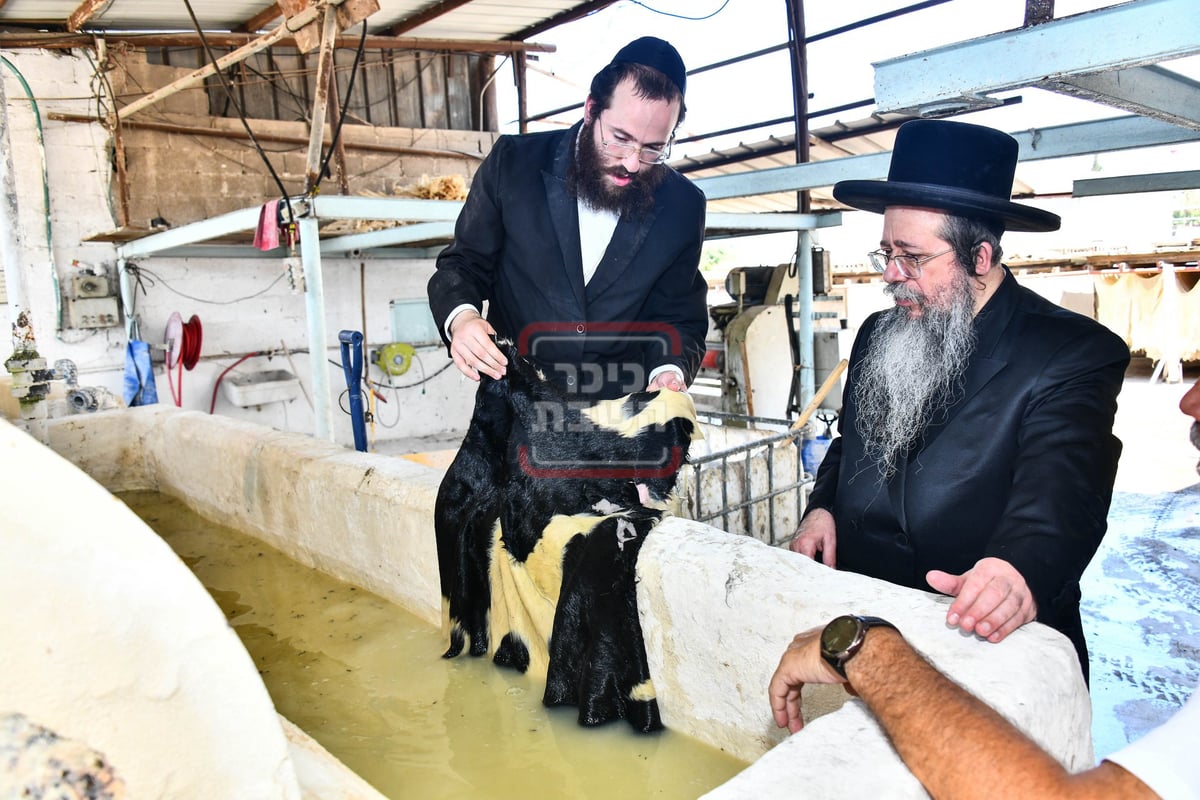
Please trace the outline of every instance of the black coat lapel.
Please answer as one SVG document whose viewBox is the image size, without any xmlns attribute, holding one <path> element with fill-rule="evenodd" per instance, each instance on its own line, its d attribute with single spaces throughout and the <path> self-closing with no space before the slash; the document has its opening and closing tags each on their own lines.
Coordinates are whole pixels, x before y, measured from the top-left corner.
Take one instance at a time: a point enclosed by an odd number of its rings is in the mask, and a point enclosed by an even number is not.
<svg viewBox="0 0 1200 800">
<path fill-rule="evenodd" d="M 928 447 L 954 419 L 963 407 L 989 383 L 1008 363 L 1008 354 L 1003 345 L 1005 336 L 1017 307 L 1018 295 L 1016 278 L 1005 268 L 1005 276 L 1001 285 L 975 319 L 976 345 L 963 379 L 961 396 L 946 412 L 944 417 L 925 431 L 922 448 Z"/>
<path fill-rule="evenodd" d="M 555 229 L 562 262 L 577 302 L 582 309 L 585 302 L 577 201 L 567 189 L 567 172 L 574 155 L 577 138 L 582 123 L 578 123 L 569 130 L 560 143 L 551 170 L 542 172 L 549 213 Z"/>
<path fill-rule="evenodd" d="M 638 222 L 629 222 L 623 217 L 619 220 L 609 245 L 595 273 L 586 288 L 586 295 L 589 302 L 600 295 L 618 279 L 630 266 L 636 254 L 640 249 L 655 219 L 656 213 L 652 211 Z M 656 197 L 656 204 L 661 201 Z"/>
</svg>

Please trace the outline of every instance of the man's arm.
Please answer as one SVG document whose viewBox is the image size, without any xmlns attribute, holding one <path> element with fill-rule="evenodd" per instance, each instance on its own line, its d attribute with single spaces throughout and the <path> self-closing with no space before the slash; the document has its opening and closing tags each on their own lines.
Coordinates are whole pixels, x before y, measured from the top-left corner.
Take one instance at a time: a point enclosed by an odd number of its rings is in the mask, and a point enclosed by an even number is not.
<svg viewBox="0 0 1200 800">
<path fill-rule="evenodd" d="M 502 136 L 474 176 L 472 187 L 456 222 L 454 240 L 438 257 L 436 270 L 427 287 L 431 310 L 451 356 L 461 373 L 477 381 L 482 371 L 497 379 L 503 375 L 506 359 L 491 339 L 496 330 L 481 316 L 484 301 L 489 295 L 495 279 L 495 270 L 503 250 L 505 234 L 501 210 L 495 196 L 495 189 L 500 178 L 501 165 L 509 142 Z"/>
<path fill-rule="evenodd" d="M 769 697 L 776 723 L 795 732 L 802 728 L 801 691 L 805 683 L 847 683 L 847 690 L 859 696 L 877 718 L 901 758 L 934 798 L 1128 798 L 1132 800 L 1158 797 L 1143 782 L 1122 768 L 1109 762 L 1074 776 L 997 712 L 944 676 L 915 651 L 897 631 L 877 626 L 868 631 L 861 649 L 845 663 L 845 682 L 820 656 L 820 628 L 797 635 L 785 652 L 769 686 Z"/>
<path fill-rule="evenodd" d="M 1188 390 L 1181 399 L 1179 405 L 1181 412 L 1195 420 L 1200 421 L 1200 381 L 1196 381 Z"/>
<path fill-rule="evenodd" d="M 436 269 L 427 286 L 430 307 L 439 330 L 446 336 L 446 322 L 451 312 L 466 304 L 480 312 L 495 280 L 495 269 L 503 249 L 505 234 L 501 212 L 494 194 L 495 182 L 499 180 L 499 162 L 502 157 L 501 139 L 474 176 L 471 189 L 456 222 L 454 240 L 438 255 Z"/>
</svg>

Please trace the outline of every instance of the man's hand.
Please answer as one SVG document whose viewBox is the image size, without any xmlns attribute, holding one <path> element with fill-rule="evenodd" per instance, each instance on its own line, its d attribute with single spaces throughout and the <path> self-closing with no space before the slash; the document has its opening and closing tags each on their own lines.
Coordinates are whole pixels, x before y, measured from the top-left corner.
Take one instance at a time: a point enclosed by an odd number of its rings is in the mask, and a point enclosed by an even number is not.
<svg viewBox="0 0 1200 800">
<path fill-rule="evenodd" d="M 480 373 L 485 373 L 497 380 L 504 376 L 508 360 L 497 347 L 491 337 L 495 335 L 495 329 L 473 309 L 460 312 L 454 319 L 450 327 L 451 343 L 450 352 L 456 365 L 465 376 L 475 381 L 480 380 Z"/>
<path fill-rule="evenodd" d="M 999 558 L 989 557 L 979 560 L 974 567 L 961 575 L 954 575 L 938 570 L 929 571 L 925 577 L 929 585 L 939 592 L 956 597 L 947 614 L 947 624 L 969 633 L 975 633 L 991 642 L 996 643 L 1021 626 L 1036 619 L 1037 613 L 1036 603 L 1024 578 L 1010 563 Z"/>
<path fill-rule="evenodd" d="M 775 722 L 780 727 L 787 727 L 793 734 L 803 728 L 802 703 L 801 691 L 804 683 L 832 684 L 845 682 L 820 655 L 820 636 L 823 629 L 819 627 L 796 635 L 785 651 L 769 685 L 768 694 Z"/>
<path fill-rule="evenodd" d="M 680 377 L 678 373 L 671 369 L 667 369 L 657 375 L 650 382 L 647 387 L 647 391 L 653 391 L 659 389 L 667 389 L 678 392 L 682 392 L 686 390 L 686 385 Z"/>
<path fill-rule="evenodd" d="M 836 526 L 832 514 L 824 509 L 815 509 L 805 516 L 798 529 L 795 537 L 790 543 L 790 549 L 815 560 L 820 552 L 822 564 L 831 567 L 836 567 Z"/>
</svg>

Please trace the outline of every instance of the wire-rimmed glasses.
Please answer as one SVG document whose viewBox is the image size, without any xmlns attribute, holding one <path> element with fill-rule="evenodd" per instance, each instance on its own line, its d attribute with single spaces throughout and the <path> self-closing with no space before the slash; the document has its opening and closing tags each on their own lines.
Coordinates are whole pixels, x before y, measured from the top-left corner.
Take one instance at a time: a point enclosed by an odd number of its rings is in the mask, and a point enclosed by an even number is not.
<svg viewBox="0 0 1200 800">
<path fill-rule="evenodd" d="M 662 164 L 669 158 L 674 134 L 662 148 L 645 146 L 623 141 L 610 141 L 605 138 L 601 115 L 597 115 L 596 119 L 599 126 L 600 142 L 605 151 L 620 160 L 624 160 L 631 154 L 636 154 L 640 162 L 647 165 Z"/>
<path fill-rule="evenodd" d="M 913 280 L 919 279 L 922 273 L 922 265 L 931 260 L 952 252 L 953 247 L 935 254 L 921 257 L 905 254 L 892 254 L 882 250 L 873 251 L 867 254 L 872 267 L 879 273 L 884 273 L 891 262 L 895 262 L 898 269 L 905 278 Z"/>
</svg>

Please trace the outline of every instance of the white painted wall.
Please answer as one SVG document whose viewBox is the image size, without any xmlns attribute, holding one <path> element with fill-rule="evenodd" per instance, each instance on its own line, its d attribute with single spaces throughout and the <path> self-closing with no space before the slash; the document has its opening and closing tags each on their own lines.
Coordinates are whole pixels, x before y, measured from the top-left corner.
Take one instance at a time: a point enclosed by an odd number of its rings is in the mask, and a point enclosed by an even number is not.
<svg viewBox="0 0 1200 800">
<path fill-rule="evenodd" d="M 125 355 L 124 328 L 58 332 L 57 296 L 78 270 L 72 262 L 104 268 L 117 285 L 115 245 L 82 240 L 117 229 L 108 135 L 101 125 L 50 120 L 50 113 L 94 114 L 95 102 L 91 95 L 93 63 L 78 51 L 0 51 L 22 75 L 36 98 L 43 132 L 45 159 L 38 144 L 38 119 L 19 80 L 7 66 L 0 64 L 7 106 L 0 110 L 0 143 L 11 156 L 17 204 L 17 264 L 3 264 L 4 270 L 20 269 L 39 349 L 50 365 L 65 357 L 77 363 L 80 385 L 102 387 L 121 397 Z M 243 355 L 256 350 L 282 352 L 281 340 L 293 352 L 294 367 L 281 356 L 248 360 L 239 370 L 289 369 L 311 390 L 304 294 L 291 288 L 279 259 L 154 259 L 140 262 L 148 272 L 135 301 L 143 340 L 161 345 L 169 315 L 177 310 L 185 320 L 197 314 L 204 332 L 200 364 L 182 376 L 182 408 L 209 411 L 218 375 Z M 372 347 L 392 341 L 388 302 L 394 299 L 423 298 L 434 260 L 367 260 L 325 259 L 323 265 L 328 358 L 341 362 L 337 337 L 340 329 L 363 330 L 365 296 L 366 340 Z M 375 428 L 368 427 L 368 438 L 381 441 L 466 429 L 476 388 L 451 369 L 414 388 L 382 391 L 390 402 L 379 406 Z M 280 429 L 311 433 L 315 430 L 314 414 L 302 395 L 294 400 L 245 409 L 230 403 L 218 391 L 215 412 Z M 418 351 L 426 377 L 449 363 L 442 347 Z M 350 416 L 335 410 L 334 433 L 338 443 L 354 446 Z M 336 403 L 347 386 L 340 366 L 331 366 L 331 402 Z M 181 174 L 180 192 L 195 192 L 197 206 L 220 187 L 189 186 Z M 156 382 L 161 403 L 172 403 L 159 352 Z M 422 381 L 421 369 L 417 365 L 392 382 L 401 387 Z M 47 246 L 44 187 L 49 183 L 51 247 Z M 6 319 L 11 308 L 0 305 Z M 372 377 L 387 380 L 377 369 Z"/>
</svg>

